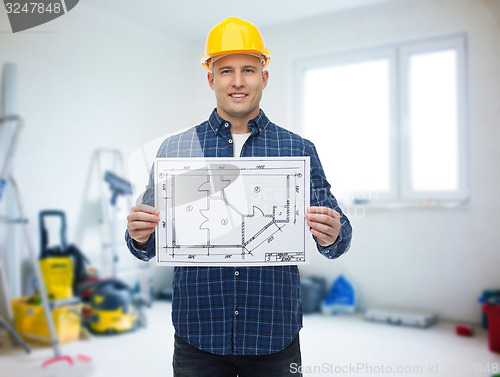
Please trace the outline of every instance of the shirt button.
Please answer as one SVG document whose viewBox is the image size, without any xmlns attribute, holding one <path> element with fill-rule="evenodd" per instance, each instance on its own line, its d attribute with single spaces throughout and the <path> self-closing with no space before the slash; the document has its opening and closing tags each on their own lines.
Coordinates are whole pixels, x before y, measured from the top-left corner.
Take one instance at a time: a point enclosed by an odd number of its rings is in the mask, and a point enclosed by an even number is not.
<svg viewBox="0 0 500 377">
<path fill-rule="evenodd" d="M 235 276 L 238 276 L 239 275 L 239 271 L 235 271 Z"/>
<path fill-rule="evenodd" d="M 239 311 L 237 309 L 235 312 L 235 315 L 238 315 L 239 313 Z"/>
<path fill-rule="evenodd" d="M 228 141 L 230 144 L 234 142 L 232 141 L 234 140 L 230 139 Z"/>
<path fill-rule="evenodd" d="M 230 124 L 226 123 L 224 125 L 226 128 L 230 126 L 228 125 Z"/>
</svg>

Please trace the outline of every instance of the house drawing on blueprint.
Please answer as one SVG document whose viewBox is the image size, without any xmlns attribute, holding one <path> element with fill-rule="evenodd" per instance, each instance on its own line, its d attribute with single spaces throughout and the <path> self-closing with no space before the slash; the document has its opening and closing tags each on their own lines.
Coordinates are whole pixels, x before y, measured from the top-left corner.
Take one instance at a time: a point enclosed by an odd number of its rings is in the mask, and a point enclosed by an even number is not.
<svg viewBox="0 0 500 377">
<path fill-rule="evenodd" d="M 305 246 L 305 235 L 307 231 L 304 218 L 304 212 L 309 203 L 309 162 L 307 157 L 292 158 L 174 159 L 156 159 L 157 192 L 156 199 L 162 220 L 157 232 L 157 262 L 169 264 L 190 264 L 213 265 L 236 264 L 279 264 L 302 263 L 306 261 Z"/>
</svg>

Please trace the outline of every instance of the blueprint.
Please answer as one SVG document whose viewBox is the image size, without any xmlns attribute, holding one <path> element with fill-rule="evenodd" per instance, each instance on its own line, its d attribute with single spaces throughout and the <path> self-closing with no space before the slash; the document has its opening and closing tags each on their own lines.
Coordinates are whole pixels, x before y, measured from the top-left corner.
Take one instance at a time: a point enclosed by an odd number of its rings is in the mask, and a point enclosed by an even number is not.
<svg viewBox="0 0 500 377">
<path fill-rule="evenodd" d="M 280 265 L 309 263 L 306 253 L 306 239 L 310 234 L 304 216 L 309 203 L 310 182 L 309 157 L 252 157 L 248 158 L 159 158 L 155 160 L 155 205 L 160 211 L 160 221 L 156 230 L 156 265 L 199 266 Z"/>
</svg>

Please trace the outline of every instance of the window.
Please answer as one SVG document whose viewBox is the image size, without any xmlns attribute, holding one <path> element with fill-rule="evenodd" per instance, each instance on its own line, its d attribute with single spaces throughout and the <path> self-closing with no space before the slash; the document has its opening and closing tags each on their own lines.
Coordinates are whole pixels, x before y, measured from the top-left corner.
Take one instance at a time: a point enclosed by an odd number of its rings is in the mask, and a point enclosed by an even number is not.
<svg viewBox="0 0 500 377">
<path fill-rule="evenodd" d="M 294 99 L 298 125 L 305 137 L 313 141 L 317 148 L 327 176 L 338 199 L 343 202 L 453 202 L 465 200 L 467 196 L 466 188 L 464 127 L 465 41 L 463 36 L 450 37 L 340 53 L 318 58 L 301 59 L 295 66 L 299 96 Z"/>
</svg>

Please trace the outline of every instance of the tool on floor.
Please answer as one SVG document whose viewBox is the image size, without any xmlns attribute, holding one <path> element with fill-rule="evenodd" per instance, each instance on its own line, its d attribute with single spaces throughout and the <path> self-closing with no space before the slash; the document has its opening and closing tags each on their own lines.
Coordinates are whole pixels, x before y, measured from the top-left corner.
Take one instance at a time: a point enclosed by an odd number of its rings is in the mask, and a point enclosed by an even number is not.
<svg viewBox="0 0 500 377">
<path fill-rule="evenodd" d="M 64 212 L 60 210 L 44 210 L 39 213 L 40 241 L 40 263 L 44 280 L 48 291 L 48 295 L 51 300 L 58 300 L 67 299 L 73 297 L 78 286 L 85 278 L 85 264 L 90 262 L 76 245 L 68 245 L 66 233 L 66 216 Z M 59 221 L 59 244 L 49 245 L 49 232 L 47 227 L 47 223 L 50 219 Z"/>
<path fill-rule="evenodd" d="M 458 324 L 457 326 L 456 324 L 455 330 L 457 335 L 467 337 L 472 337 L 474 334 L 474 328 L 472 325 L 462 324 Z"/>
<path fill-rule="evenodd" d="M 81 287 L 82 290 L 92 289 L 89 305 L 90 309 L 89 314 L 85 321 L 89 330 L 95 333 L 106 334 L 112 334 L 133 331 L 146 326 L 146 317 L 142 307 L 148 304 L 141 293 L 132 291 L 123 281 L 112 278 L 86 284 Z"/>
<path fill-rule="evenodd" d="M 437 315 L 433 313 L 423 312 L 418 311 L 400 310 L 376 309 L 367 309 L 363 318 L 368 321 L 379 322 L 392 325 L 405 326 L 420 328 L 427 328 L 437 323 L 438 319 Z"/>
</svg>

